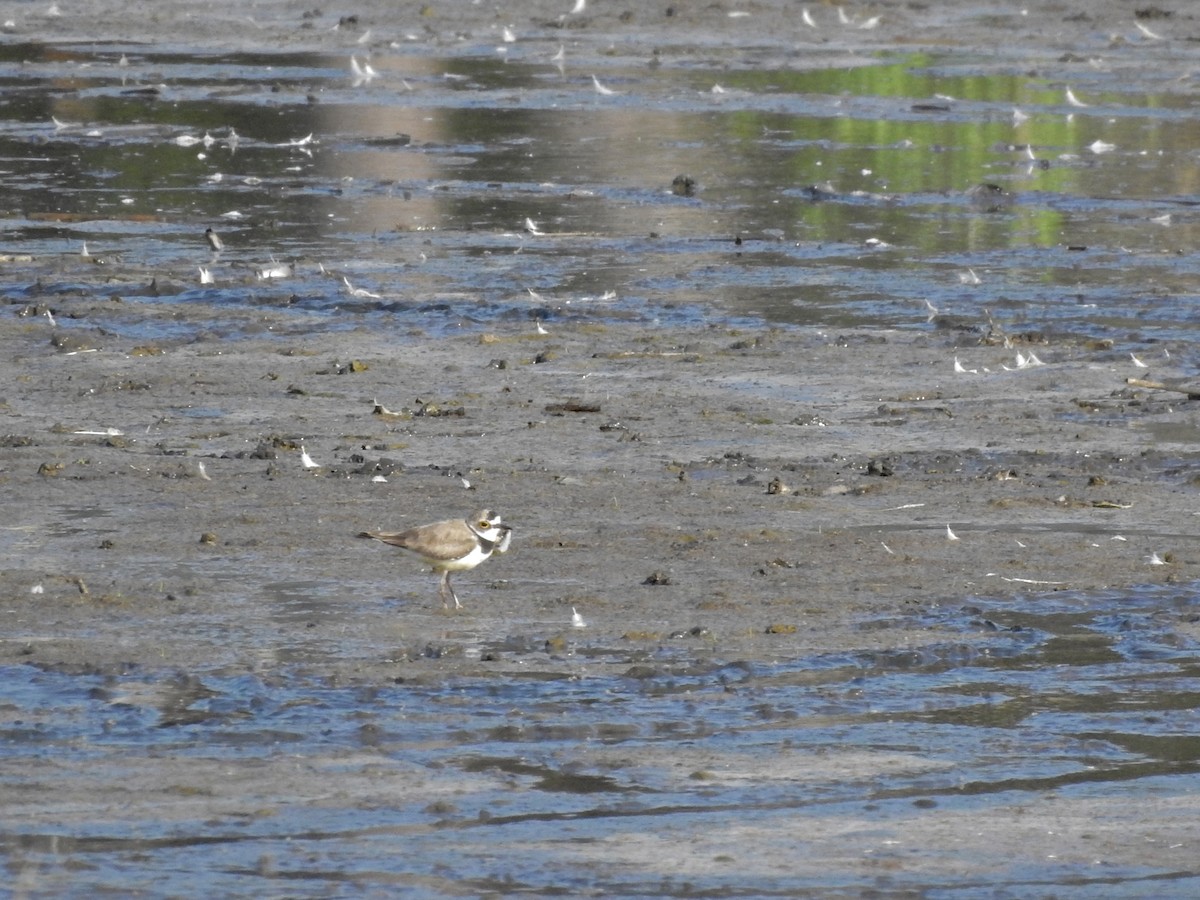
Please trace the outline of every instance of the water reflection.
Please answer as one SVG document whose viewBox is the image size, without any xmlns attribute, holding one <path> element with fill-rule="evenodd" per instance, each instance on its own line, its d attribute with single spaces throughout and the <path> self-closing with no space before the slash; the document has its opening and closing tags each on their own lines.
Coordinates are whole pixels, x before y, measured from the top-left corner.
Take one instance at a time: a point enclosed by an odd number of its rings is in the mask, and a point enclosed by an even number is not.
<svg viewBox="0 0 1200 900">
<path fill-rule="evenodd" d="M 946 635 L 921 645 L 750 661 L 712 640 L 643 645 L 593 631 L 556 644 L 546 623 L 510 625 L 514 633 L 452 631 L 427 644 L 389 635 L 298 633 L 299 625 L 327 620 L 331 597 L 354 591 L 321 581 L 249 583 L 253 549 L 207 564 L 231 587 L 223 615 L 175 613 L 182 628 L 239 656 L 196 672 L 50 662 L 5 669 L 0 728 L 6 870 L 27 894 L 92 889 L 189 894 L 246 895 L 380 891 L 671 896 L 833 893 L 867 882 L 829 867 L 829 859 L 867 861 L 876 888 L 950 897 L 952 891 L 1136 890 L 1149 878 L 1182 888 L 1196 880 L 1146 856 L 1151 839 L 1125 811 L 1130 788 L 1190 811 L 1197 773 L 1194 587 L 925 610 L 891 624 Z M 0 46 L 0 196 L 10 210 L 5 247 L 11 297 L 69 306 L 77 297 L 120 296 L 139 306 L 191 303 L 286 310 L 303 330 L 331 327 L 328 311 L 405 323 L 489 323 L 529 314 L 603 319 L 732 316 L 834 327 L 874 324 L 929 328 L 926 302 L 978 323 L 991 313 L 1010 323 L 1094 334 L 1192 336 L 1196 239 L 1193 99 L 1097 71 L 1079 89 L 1091 106 L 1070 107 L 1061 84 L 1040 76 L 992 71 L 951 55 L 883 56 L 815 70 L 608 66 L 599 76 L 620 93 L 599 96 L 588 71 L 559 71 L 547 60 L 378 54 L 373 80 L 354 79 L 345 58 L 313 54 L 163 54 L 132 48 Z M 1105 823 L 1122 837 L 1050 862 L 1050 822 L 1065 814 Z M 940 837 L 985 873 L 965 889 L 954 865 L 913 867 L 912 831 Z M 1037 861 L 989 844 L 989 822 L 1004 814 L 1033 821 Z M 128 334 L 185 338 L 191 325 L 129 315 L 109 326 Z M 358 677 L 346 660 L 379 656 L 419 679 Z M 247 589 L 271 605 L 269 630 L 236 615 Z M 16 531 L 3 541 L 31 567 L 49 550 Z M 59 534 L 107 511 L 60 507 Z M 294 268 L 278 285 L 255 276 L 273 259 Z M 978 205 L 970 190 L 992 184 L 1007 202 Z M 228 247 L 214 258 L 202 235 L 212 226 Z M 696 181 L 691 197 L 671 191 L 678 174 Z M 197 265 L 214 269 L 215 286 L 196 284 Z M 343 277 L 379 296 L 349 295 Z M 233 324 L 205 322 L 204 328 L 236 336 Z"/>
<path fill-rule="evenodd" d="M 227 238 L 215 276 L 235 284 L 271 258 L 298 260 L 291 289 L 311 309 L 333 309 L 347 300 L 342 284 L 320 268 L 348 270 L 385 299 L 465 296 L 498 302 L 491 315 L 528 304 L 527 287 L 554 295 L 552 306 L 612 291 L 620 302 L 590 309 L 599 317 L 686 308 L 800 323 L 869 323 L 925 327 L 924 302 L 973 318 L 985 307 L 1010 321 L 1112 335 L 1135 325 L 1165 336 L 1191 333 L 1187 303 L 1197 264 L 1175 251 L 1196 243 L 1195 179 L 1187 98 L 1170 91 L 1134 93 L 1113 82 L 1089 86 L 1086 109 L 1066 104 L 1063 86 L 1028 74 L 973 70 L 969 62 L 916 53 L 843 68 L 704 71 L 703 67 L 605 73 L 622 92 L 598 97 L 589 76 L 540 62 L 391 55 L 371 58 L 377 77 L 355 83 L 346 60 L 315 54 L 188 57 L 99 51 L 10 44 L 0 58 L 0 81 L 9 89 L 0 107 L 0 196 L 23 213 L 7 226 L 12 248 L 44 258 L 73 252 L 89 238 L 138 277 L 164 272 L 187 280 L 207 257 L 199 233 L 215 225 Z M 1009 200 L 981 208 L 970 191 L 986 183 Z M 694 196 L 679 196 L 670 189 L 678 174 L 696 181 Z M 959 280 L 968 267 L 979 283 Z"/>
<path fill-rule="evenodd" d="M 269 674 L 94 672 L 53 665 L 11 667 L 4 672 L 6 717 L 0 728 L 0 763 L 44 756 L 58 781 L 75 787 L 120 763 L 132 770 L 122 783 L 95 781 L 91 803 L 61 805 L 51 789 L 8 785 L 9 827 L 0 832 L 0 848 L 49 874 L 64 864 L 87 869 L 89 884 L 116 884 L 128 852 L 168 879 L 197 868 L 188 851 L 220 844 L 221 865 L 204 867 L 206 886 L 227 890 L 237 879 L 287 879 L 289 893 L 336 884 L 403 883 L 436 869 L 460 886 L 483 876 L 489 852 L 518 840 L 533 851 L 520 876 L 529 891 L 557 885 L 573 864 L 610 872 L 609 851 L 657 832 L 700 843 L 719 820 L 737 824 L 724 852 L 747 853 L 747 831 L 809 820 L 849 840 L 866 816 L 875 835 L 902 842 L 906 820 L 966 817 L 974 829 L 1017 804 L 1031 811 L 1051 791 L 1055 818 L 1100 799 L 1115 803 L 1130 782 L 1166 797 L 1189 790 L 1200 771 L 1200 744 L 1189 727 L 1197 697 L 1192 588 L 1165 587 L 1099 599 L 1065 593 L 1026 602 L 935 608 L 914 614 L 922 626 L 947 633 L 946 644 L 765 662 L 729 659 L 681 645 L 649 657 L 627 643 L 596 635 L 574 641 L 571 652 L 548 655 L 544 642 L 516 635 L 492 641 L 467 673 L 415 683 L 329 683 L 311 661 L 294 664 L 281 654 Z M 667 860 L 633 858 L 620 854 L 633 879 L 617 892 L 637 893 L 674 868 Z M 990 885 L 1011 884 L 1013 860 L 981 846 L 974 875 Z M 801 866 L 773 873 L 773 884 L 807 889 L 836 883 L 838 875 Z M 914 891 L 949 887 L 955 875 L 927 866 L 903 879 Z M 1093 862 L 1065 860 L 1042 876 L 1057 886 L 1087 875 Z M 715 896 L 736 896 L 720 875 L 693 868 L 694 888 Z M 499 658 L 525 660 L 533 677 L 490 670 Z M 1106 868 L 1111 884 L 1136 884 L 1140 872 Z M 311 869 L 313 854 L 339 860 L 330 873 Z M 273 585 L 280 596 L 309 592 L 311 585 Z M 764 837 L 774 853 L 802 838 Z M 445 635 L 478 648 L 478 633 Z M 1107 841 L 1102 852 L 1134 865 Z M 337 791 L 329 794 L 324 779 L 336 775 Z"/>
</svg>

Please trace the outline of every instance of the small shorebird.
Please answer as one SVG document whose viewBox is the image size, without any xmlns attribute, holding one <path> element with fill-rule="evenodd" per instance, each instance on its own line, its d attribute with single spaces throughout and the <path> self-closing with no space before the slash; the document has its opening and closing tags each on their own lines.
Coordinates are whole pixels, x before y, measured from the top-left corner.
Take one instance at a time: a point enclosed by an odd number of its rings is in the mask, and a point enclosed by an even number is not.
<svg viewBox="0 0 1200 900">
<path fill-rule="evenodd" d="M 511 538 L 511 527 L 501 524 L 501 517 L 488 510 L 481 510 L 470 518 L 446 520 L 416 527 L 400 532 L 360 532 L 358 537 L 374 539 L 398 548 L 418 557 L 442 575 L 439 587 L 439 594 L 445 608 L 449 608 L 449 600 L 453 599 L 455 608 L 463 608 L 450 584 L 451 572 L 470 570 L 489 558 L 493 552 L 502 553 L 507 551 Z"/>
<path fill-rule="evenodd" d="M 206 229 L 205 234 L 206 239 L 212 251 L 219 252 L 224 249 L 224 243 L 218 234 L 210 227 Z"/>
</svg>

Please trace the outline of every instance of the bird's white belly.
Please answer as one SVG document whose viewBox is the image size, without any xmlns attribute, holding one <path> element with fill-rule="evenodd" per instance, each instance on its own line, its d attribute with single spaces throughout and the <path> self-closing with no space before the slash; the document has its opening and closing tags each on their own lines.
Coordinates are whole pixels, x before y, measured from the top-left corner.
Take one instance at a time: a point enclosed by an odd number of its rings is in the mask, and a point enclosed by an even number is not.
<svg viewBox="0 0 1200 900">
<path fill-rule="evenodd" d="M 456 559 L 437 562 L 434 566 L 435 571 L 464 571 L 474 568 L 485 560 L 491 555 L 491 551 L 478 546 L 467 555 Z"/>
</svg>

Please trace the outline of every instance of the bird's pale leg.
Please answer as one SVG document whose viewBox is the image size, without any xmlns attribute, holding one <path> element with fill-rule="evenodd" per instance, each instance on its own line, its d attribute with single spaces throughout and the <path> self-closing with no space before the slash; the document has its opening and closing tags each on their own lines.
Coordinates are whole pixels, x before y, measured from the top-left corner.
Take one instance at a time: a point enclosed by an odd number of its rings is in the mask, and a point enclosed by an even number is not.
<svg viewBox="0 0 1200 900">
<path fill-rule="evenodd" d="M 439 590 L 439 594 L 443 601 L 443 606 L 448 609 L 447 595 L 454 600 L 455 609 L 461 609 L 463 608 L 459 600 L 450 583 L 450 578 L 451 572 L 447 570 L 443 572 Z"/>
</svg>

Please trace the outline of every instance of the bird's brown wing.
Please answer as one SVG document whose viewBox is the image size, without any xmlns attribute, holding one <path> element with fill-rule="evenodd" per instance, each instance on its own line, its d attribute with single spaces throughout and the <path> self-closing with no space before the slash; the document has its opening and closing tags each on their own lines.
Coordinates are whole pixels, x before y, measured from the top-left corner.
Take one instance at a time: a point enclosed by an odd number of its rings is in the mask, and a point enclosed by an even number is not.
<svg viewBox="0 0 1200 900">
<path fill-rule="evenodd" d="M 462 520 L 448 520 L 398 532 L 362 532 L 359 536 L 374 539 L 393 546 L 419 553 L 429 558 L 444 559 L 456 559 L 470 553 L 476 544 L 475 537 L 465 526 Z M 431 548 L 436 545 L 440 549 L 435 553 Z"/>
</svg>

